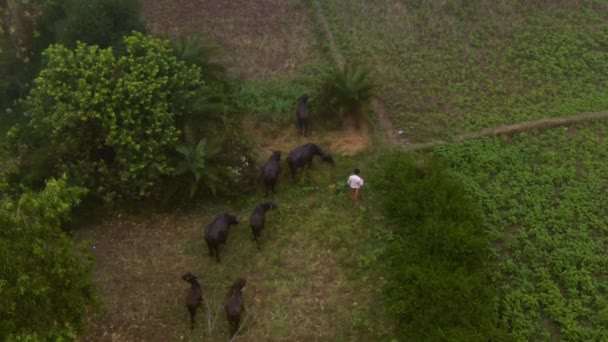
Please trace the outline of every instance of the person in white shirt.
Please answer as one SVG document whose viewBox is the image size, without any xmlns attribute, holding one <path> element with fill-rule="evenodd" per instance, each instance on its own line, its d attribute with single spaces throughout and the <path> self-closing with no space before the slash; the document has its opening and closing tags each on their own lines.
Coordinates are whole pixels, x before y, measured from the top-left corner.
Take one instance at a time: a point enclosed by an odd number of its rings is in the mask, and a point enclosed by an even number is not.
<svg viewBox="0 0 608 342">
<path fill-rule="evenodd" d="M 363 178 L 360 177 L 360 171 L 358 168 L 354 170 L 354 174 L 348 177 L 347 183 L 351 190 L 351 198 L 353 202 L 353 206 L 357 205 L 360 199 L 362 194 L 361 191 L 361 187 L 363 186 L 364 182 Z"/>
</svg>

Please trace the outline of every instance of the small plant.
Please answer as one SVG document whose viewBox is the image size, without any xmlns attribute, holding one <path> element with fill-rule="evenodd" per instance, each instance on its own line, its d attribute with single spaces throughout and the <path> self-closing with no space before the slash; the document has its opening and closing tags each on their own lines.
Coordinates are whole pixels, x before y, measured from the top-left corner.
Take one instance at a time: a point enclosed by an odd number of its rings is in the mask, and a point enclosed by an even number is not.
<svg viewBox="0 0 608 342">
<path fill-rule="evenodd" d="M 341 68 L 335 68 L 326 81 L 323 88 L 321 101 L 332 110 L 340 115 L 344 121 L 352 120 L 356 128 L 360 128 L 361 123 L 364 122 L 370 127 L 373 125 L 367 113 L 367 108 L 374 95 L 377 86 L 371 79 L 371 69 L 352 64 L 346 64 Z"/>
<path fill-rule="evenodd" d="M 221 147 L 217 144 L 211 143 L 205 138 L 195 141 L 192 130 L 187 127 L 184 130 L 185 143 L 176 146 L 176 150 L 181 157 L 174 171 L 175 176 L 187 175 L 190 179 L 189 184 L 189 197 L 191 200 L 203 184 L 215 195 L 217 190 L 218 183 L 222 182 L 221 175 L 227 171 L 217 166 L 219 164 L 212 162 L 221 151 Z"/>
<path fill-rule="evenodd" d="M 226 70 L 225 66 L 216 61 L 222 57 L 223 51 L 219 45 L 205 40 L 199 35 L 191 35 L 183 34 L 172 41 L 172 46 L 177 57 L 189 64 L 197 65 L 201 68 L 206 79 L 223 80 L 225 77 Z"/>
</svg>

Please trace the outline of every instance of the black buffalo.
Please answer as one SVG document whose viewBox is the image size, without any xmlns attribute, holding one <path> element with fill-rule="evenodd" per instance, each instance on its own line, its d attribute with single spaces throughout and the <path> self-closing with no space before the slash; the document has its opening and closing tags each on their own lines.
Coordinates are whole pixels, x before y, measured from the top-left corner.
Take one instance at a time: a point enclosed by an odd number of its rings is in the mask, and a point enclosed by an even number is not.
<svg viewBox="0 0 608 342">
<path fill-rule="evenodd" d="M 264 183 L 266 188 L 266 192 L 267 196 L 270 191 L 275 192 L 275 187 L 280 171 L 280 163 L 281 151 L 274 151 L 267 161 L 263 167 L 263 173 Z"/>
<path fill-rule="evenodd" d="M 287 159 L 291 172 L 292 177 L 296 178 L 295 177 L 299 168 L 302 168 L 307 165 L 312 168 L 312 161 L 315 155 L 319 155 L 323 161 L 327 162 L 333 165 L 335 164 L 333 158 L 327 153 L 314 143 L 308 143 L 291 150 Z"/>
<path fill-rule="evenodd" d="M 254 210 L 250 217 L 250 224 L 253 234 L 254 240 L 255 238 L 257 248 L 259 249 L 259 238 L 262 230 L 263 230 L 265 222 L 265 212 L 269 210 L 277 208 L 276 204 L 272 202 L 266 202 L 257 206 Z"/>
<path fill-rule="evenodd" d="M 230 296 L 224 306 L 225 311 L 227 319 L 229 323 L 231 332 L 231 337 L 233 337 L 238 331 L 241 319 L 244 309 L 242 294 L 242 288 L 246 285 L 246 280 L 243 278 L 239 278 L 234 284 L 231 288 Z"/>
<path fill-rule="evenodd" d="M 186 305 L 190 314 L 191 324 L 191 331 L 194 327 L 194 322 L 197 309 L 201 304 L 203 300 L 203 293 L 200 285 L 198 281 L 196 276 L 189 272 L 182 276 L 182 279 L 190 283 L 191 287 L 188 292 L 186 296 Z"/>
<path fill-rule="evenodd" d="M 308 102 L 308 95 L 304 95 L 299 98 L 296 110 L 296 117 L 299 131 L 302 136 L 306 136 L 307 134 L 308 124 L 310 119 L 311 111 Z"/>
<path fill-rule="evenodd" d="M 229 232 L 230 225 L 235 225 L 239 223 L 237 217 L 228 213 L 224 213 L 217 216 L 211 223 L 206 226 L 205 236 L 205 240 L 209 249 L 209 253 L 211 257 L 215 254 L 217 262 L 220 262 L 219 251 L 220 244 L 225 244 L 227 240 Z"/>
</svg>

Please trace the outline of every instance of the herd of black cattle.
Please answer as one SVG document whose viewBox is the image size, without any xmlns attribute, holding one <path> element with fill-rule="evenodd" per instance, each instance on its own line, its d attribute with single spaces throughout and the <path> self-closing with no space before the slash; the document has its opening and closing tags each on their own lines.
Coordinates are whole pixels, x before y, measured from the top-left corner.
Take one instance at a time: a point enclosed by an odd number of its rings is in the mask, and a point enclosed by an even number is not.
<svg viewBox="0 0 608 342">
<path fill-rule="evenodd" d="M 230 226 L 239 224 L 237 217 L 228 213 L 221 213 L 205 228 L 205 239 L 211 257 L 215 256 L 217 262 L 220 262 L 219 250 L 221 245 L 227 242 Z M 292 178 L 296 177 L 297 171 L 307 165 L 311 167 L 314 156 L 318 155 L 324 161 L 334 165 L 333 158 L 314 143 L 308 143 L 291 150 L 287 159 Z M 226 316 L 229 323 L 232 337 L 238 332 L 244 307 L 242 297 L 242 289 L 246 283 L 246 279 L 240 277 L 231 287 L 229 298 L 224 305 Z M 190 314 L 191 322 L 191 329 L 193 329 L 196 312 L 203 301 L 203 292 L 196 276 L 189 272 L 182 276 L 182 279 L 190 283 L 191 287 L 186 295 L 186 305 Z M 275 188 L 281 169 L 280 165 L 281 151 L 274 151 L 264 165 L 262 171 L 266 194 L 276 193 Z M 258 205 L 250 216 L 249 220 L 255 242 L 258 250 L 260 249 L 259 240 L 265 221 L 265 212 L 278 207 L 274 202 L 265 202 Z M 308 102 L 308 98 L 305 94 L 299 99 L 296 110 L 296 117 L 300 134 L 306 136 L 310 114 L 310 108 Z"/>
</svg>

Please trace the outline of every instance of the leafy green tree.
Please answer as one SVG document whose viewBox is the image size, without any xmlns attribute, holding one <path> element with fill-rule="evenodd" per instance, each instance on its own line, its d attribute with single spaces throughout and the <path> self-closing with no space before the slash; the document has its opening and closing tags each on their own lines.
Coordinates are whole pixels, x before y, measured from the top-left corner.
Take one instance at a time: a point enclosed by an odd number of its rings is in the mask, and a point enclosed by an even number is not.
<svg viewBox="0 0 608 342">
<path fill-rule="evenodd" d="M 78 184 L 112 198 L 116 197 L 143 198 L 153 193 L 162 175 L 170 175 L 173 171 L 169 156 L 173 153 L 180 134 L 175 120 L 186 112 L 185 104 L 203 85 L 200 67 L 193 65 L 188 66 L 176 58 L 168 41 L 150 38 L 139 32 L 124 38 L 126 49 L 124 56 L 116 57 L 110 48 L 105 49 L 80 43 L 74 51 L 60 45 L 51 46 L 44 54 L 47 61 L 25 103 L 30 120 L 26 125 L 13 128 L 12 135 L 20 137 L 27 169 L 34 170 L 43 166 L 52 176 L 65 172 Z M 42 163 L 36 163 L 28 159 L 32 152 L 43 150 L 48 158 Z"/>
<path fill-rule="evenodd" d="M 25 192 L 17 199 L 4 198 L 0 204 L 0 280 L 0 341 L 19 340 L 29 341 L 74 339 L 77 331 L 84 326 L 86 308 L 97 305 L 94 296 L 95 291 L 91 278 L 92 260 L 90 255 L 82 248 L 75 246 L 70 238 L 61 230 L 61 225 L 68 220 L 71 209 L 78 204 L 85 190 L 77 187 L 68 187 L 64 177 L 57 180 L 49 180 L 44 190 L 38 193 Z"/>
<path fill-rule="evenodd" d="M 322 89 L 320 102 L 341 115 L 348 120 L 352 120 L 358 129 L 363 121 L 370 127 L 374 126 L 367 113 L 368 107 L 375 93 L 377 86 L 371 79 L 371 70 L 354 64 L 346 64 L 341 68 L 335 68 L 326 81 Z"/>
<path fill-rule="evenodd" d="M 388 246 L 383 259 L 386 276 L 385 293 L 390 312 L 396 320 L 397 335 L 405 340 L 426 341 L 485 341 L 505 338 L 504 332 L 497 328 L 498 320 L 496 309 L 497 297 L 490 279 L 491 273 L 490 244 L 483 228 L 480 208 L 466 194 L 463 188 L 451 174 L 445 163 L 436 157 L 432 157 L 419 165 L 410 154 L 394 153 L 381 161 L 382 169 L 374 178 L 382 196 L 384 208 L 393 227 L 395 238 Z"/>
</svg>

